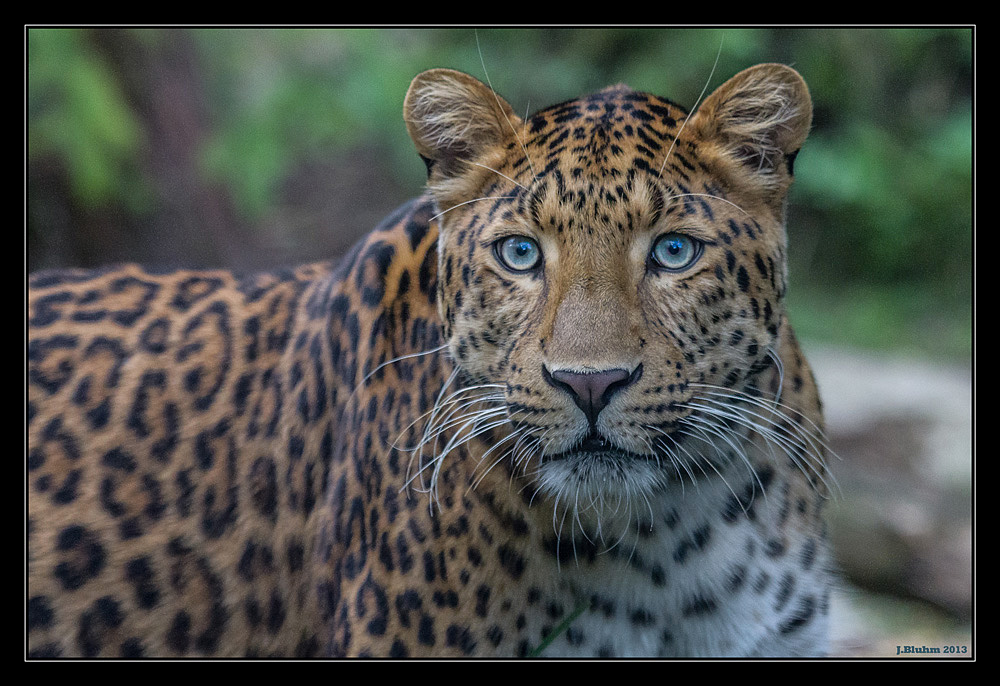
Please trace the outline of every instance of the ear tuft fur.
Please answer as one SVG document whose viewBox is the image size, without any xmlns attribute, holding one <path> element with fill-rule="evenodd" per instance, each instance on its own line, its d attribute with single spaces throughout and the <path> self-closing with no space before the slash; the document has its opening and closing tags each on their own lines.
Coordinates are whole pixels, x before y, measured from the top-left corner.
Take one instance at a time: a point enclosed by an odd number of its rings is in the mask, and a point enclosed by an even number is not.
<svg viewBox="0 0 1000 686">
<path fill-rule="evenodd" d="M 745 166 L 762 174 L 773 174 L 784 168 L 791 174 L 791 166 L 787 161 L 792 160 L 807 137 L 812 117 L 811 99 L 805 82 L 795 70 L 781 64 L 762 64 L 742 71 L 721 86 L 707 98 L 695 115 L 695 124 L 706 138 L 717 140 L 727 154 Z"/>
<path fill-rule="evenodd" d="M 476 158 L 488 147 L 497 144 L 506 139 L 520 123 L 509 104 L 483 83 L 465 73 L 448 69 L 433 69 L 417 75 L 412 82 L 404 102 L 404 116 L 409 133 L 420 155 L 428 165 L 428 170 L 438 170 L 446 176 L 456 174 L 462 166 L 458 163 Z"/>
</svg>

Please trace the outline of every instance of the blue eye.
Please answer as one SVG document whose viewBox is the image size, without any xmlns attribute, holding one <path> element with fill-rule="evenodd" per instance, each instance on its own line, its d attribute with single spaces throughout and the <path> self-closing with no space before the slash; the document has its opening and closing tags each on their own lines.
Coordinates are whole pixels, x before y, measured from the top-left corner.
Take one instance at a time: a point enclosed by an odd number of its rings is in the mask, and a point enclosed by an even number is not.
<svg viewBox="0 0 1000 686">
<path fill-rule="evenodd" d="M 677 271 L 687 268 L 697 260 L 701 251 L 701 244 L 694 239 L 679 233 L 669 233 L 661 236 L 654 242 L 651 253 L 651 258 L 658 267 L 671 271 Z"/>
<path fill-rule="evenodd" d="M 541 251 L 537 243 L 534 239 L 524 236 L 514 236 L 496 241 L 495 250 L 497 257 L 503 266 L 515 272 L 529 271 L 537 267 L 541 262 Z"/>
</svg>

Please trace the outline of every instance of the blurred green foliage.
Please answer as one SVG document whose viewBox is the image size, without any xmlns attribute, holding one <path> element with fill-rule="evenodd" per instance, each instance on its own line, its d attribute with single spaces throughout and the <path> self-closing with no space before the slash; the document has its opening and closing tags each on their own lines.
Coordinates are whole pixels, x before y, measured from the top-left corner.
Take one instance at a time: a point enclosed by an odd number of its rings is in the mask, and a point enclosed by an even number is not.
<svg viewBox="0 0 1000 686">
<path fill-rule="evenodd" d="M 545 29 L 101 29 L 122 32 L 134 50 L 153 56 L 182 32 L 195 51 L 200 92 L 210 127 L 201 141 L 198 170 L 204 182 L 224 188 L 244 221 L 259 227 L 296 170 L 361 146 L 376 148 L 387 171 L 415 195 L 423 180 L 423 168 L 409 144 L 401 118 L 401 101 L 412 76 L 435 65 L 457 68 L 487 81 L 523 113 L 620 81 L 692 107 L 707 83 L 709 91 L 740 69 L 771 60 L 794 65 L 810 83 L 815 109 L 813 132 L 797 162 L 789 219 L 793 307 L 797 325 L 806 336 L 969 358 L 972 338 L 973 188 L 973 30 L 962 28 L 860 29 Z M 156 211 L 139 163 L 149 132 L 145 114 L 135 107 L 112 60 L 94 45 L 94 29 L 28 29 L 28 167 L 42 160 L 63 167 L 74 201 L 85 208 L 111 207 L 138 215 Z"/>
<path fill-rule="evenodd" d="M 79 202 L 92 206 L 108 203 L 121 203 L 133 208 L 137 192 L 131 162 L 138 151 L 141 133 L 140 125 L 124 98 L 114 76 L 103 62 L 87 49 L 84 34 L 71 30 L 30 30 L 28 36 L 29 76 L 27 83 L 27 148 L 29 162 L 50 155 L 58 157 L 67 168 L 71 191 Z"/>
</svg>

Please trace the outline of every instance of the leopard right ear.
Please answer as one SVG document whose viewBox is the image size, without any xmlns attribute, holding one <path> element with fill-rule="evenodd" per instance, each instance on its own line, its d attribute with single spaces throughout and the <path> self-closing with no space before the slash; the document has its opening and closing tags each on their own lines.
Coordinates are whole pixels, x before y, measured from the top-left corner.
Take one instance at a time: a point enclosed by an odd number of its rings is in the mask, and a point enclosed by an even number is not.
<svg viewBox="0 0 1000 686">
<path fill-rule="evenodd" d="M 792 161 L 805 140 L 811 124 L 812 108 L 809 91 L 802 77 L 792 68 L 779 64 L 760 64 L 738 73 L 710 95 L 692 117 L 692 126 L 707 140 L 713 141 L 725 157 L 736 162 L 760 181 L 768 185 L 786 185 L 791 176 Z"/>
<path fill-rule="evenodd" d="M 458 71 L 447 69 L 432 69 L 417 75 L 411 83 L 404 102 L 404 116 L 410 137 L 427 165 L 429 174 L 439 173 L 447 177 L 455 176 L 465 170 L 464 163 L 481 157 L 488 148 L 505 142 L 521 124 L 510 105 L 489 87 L 473 77 Z"/>
</svg>

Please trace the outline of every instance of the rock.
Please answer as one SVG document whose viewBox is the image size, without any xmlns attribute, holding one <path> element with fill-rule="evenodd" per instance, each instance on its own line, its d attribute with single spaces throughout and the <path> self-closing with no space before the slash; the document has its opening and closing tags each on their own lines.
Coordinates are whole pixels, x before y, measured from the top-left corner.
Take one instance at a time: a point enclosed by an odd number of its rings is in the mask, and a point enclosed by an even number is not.
<svg viewBox="0 0 1000 686">
<path fill-rule="evenodd" d="M 880 594 L 918 599 L 942 609 L 954 618 L 969 619 L 972 611 L 972 374 L 968 368 L 836 349 L 806 347 L 824 400 L 829 443 L 838 457 L 831 460 L 831 468 L 839 484 L 840 494 L 830 509 L 832 537 L 840 567 L 850 583 Z"/>
</svg>

